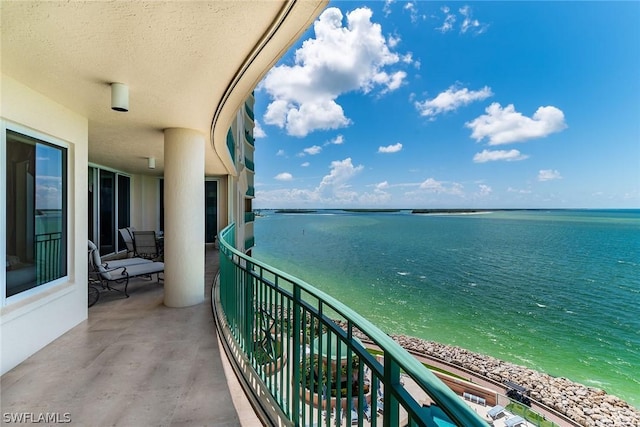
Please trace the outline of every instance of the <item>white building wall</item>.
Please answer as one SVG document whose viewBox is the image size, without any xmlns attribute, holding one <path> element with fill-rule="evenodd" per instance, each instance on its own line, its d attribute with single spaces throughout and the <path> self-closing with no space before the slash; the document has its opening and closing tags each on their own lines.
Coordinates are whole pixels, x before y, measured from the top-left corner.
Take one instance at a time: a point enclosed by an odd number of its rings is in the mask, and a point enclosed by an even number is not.
<svg viewBox="0 0 640 427">
<path fill-rule="evenodd" d="M 3 374 L 58 337 L 87 318 L 87 222 L 88 120 L 11 78 L 2 75 L 0 83 L 2 92 L 0 115 L 3 120 L 49 135 L 68 144 L 68 277 L 53 286 L 48 286 L 31 296 L 0 307 L 0 369 Z M 0 232 L 6 240 L 4 227 Z M 6 215 L 3 209 L 0 215 Z"/>
</svg>

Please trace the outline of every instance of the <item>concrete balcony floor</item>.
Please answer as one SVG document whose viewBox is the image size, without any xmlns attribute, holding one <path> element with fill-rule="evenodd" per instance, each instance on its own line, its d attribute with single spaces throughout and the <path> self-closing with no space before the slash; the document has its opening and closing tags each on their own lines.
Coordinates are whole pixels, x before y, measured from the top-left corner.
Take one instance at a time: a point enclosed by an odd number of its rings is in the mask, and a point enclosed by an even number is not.
<svg viewBox="0 0 640 427">
<path fill-rule="evenodd" d="M 178 309 L 163 306 L 163 287 L 154 280 L 137 279 L 129 284 L 130 299 L 116 292 L 102 292 L 98 303 L 89 309 L 89 318 L 1 377 L 0 382 L 0 397 L 4 422 L 5 414 L 30 413 L 34 415 L 57 413 L 61 419 L 67 413 L 73 426 L 240 426 L 241 422 L 231 397 L 242 400 L 243 395 L 229 388 L 223 366 L 224 354 L 218 343 L 210 305 L 210 289 L 218 269 L 218 251 L 208 248 L 206 256 L 206 302 L 200 305 Z"/>
</svg>

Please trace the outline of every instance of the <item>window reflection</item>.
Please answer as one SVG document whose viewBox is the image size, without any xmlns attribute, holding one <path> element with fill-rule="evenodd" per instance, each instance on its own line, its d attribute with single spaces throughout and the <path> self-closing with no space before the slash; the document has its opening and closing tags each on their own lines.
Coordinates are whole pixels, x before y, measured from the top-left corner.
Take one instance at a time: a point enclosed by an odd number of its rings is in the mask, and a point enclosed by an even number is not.
<svg viewBox="0 0 640 427">
<path fill-rule="evenodd" d="M 6 140 L 6 209 L 7 213 L 6 232 L 6 296 L 10 297 L 66 275 L 66 149 L 52 145 L 31 137 L 7 129 Z"/>
</svg>

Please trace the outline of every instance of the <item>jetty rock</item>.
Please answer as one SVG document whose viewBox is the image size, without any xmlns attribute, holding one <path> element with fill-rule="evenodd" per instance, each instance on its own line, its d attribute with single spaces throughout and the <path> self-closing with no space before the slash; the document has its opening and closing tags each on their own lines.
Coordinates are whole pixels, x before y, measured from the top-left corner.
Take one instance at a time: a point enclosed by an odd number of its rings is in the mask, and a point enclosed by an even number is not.
<svg viewBox="0 0 640 427">
<path fill-rule="evenodd" d="M 414 353 L 433 358 L 461 367 L 475 375 L 487 378 L 502 384 L 506 381 L 514 382 L 528 389 L 530 398 L 566 416 L 580 425 L 587 427 L 611 426 L 628 427 L 640 427 L 640 411 L 625 401 L 600 389 L 583 385 L 562 377 L 556 377 L 522 366 L 485 355 L 475 353 L 463 348 L 403 335 L 389 335 L 403 348 Z"/>
<path fill-rule="evenodd" d="M 607 393 L 601 389 L 586 386 L 563 377 L 557 377 L 490 356 L 472 352 L 464 348 L 404 335 L 390 334 L 390 337 L 406 350 L 414 354 L 433 358 L 463 368 L 473 376 L 483 377 L 503 385 L 505 381 L 511 381 L 528 389 L 530 398 L 570 419 L 579 425 L 587 427 L 640 427 L 640 411 L 619 397 Z M 355 327 L 352 333 L 365 343 L 369 338 Z M 333 320 L 346 330 L 347 326 L 343 320 Z"/>
</svg>

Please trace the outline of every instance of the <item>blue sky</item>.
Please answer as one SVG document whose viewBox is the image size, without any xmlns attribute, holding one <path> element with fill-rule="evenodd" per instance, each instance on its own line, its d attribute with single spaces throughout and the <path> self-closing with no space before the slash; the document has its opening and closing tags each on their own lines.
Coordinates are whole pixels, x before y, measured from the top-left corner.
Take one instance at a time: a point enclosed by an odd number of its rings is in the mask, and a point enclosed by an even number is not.
<svg viewBox="0 0 640 427">
<path fill-rule="evenodd" d="M 640 208 L 640 2 L 478 2 L 334 1 L 256 87 L 255 208 L 630 208 Z"/>
</svg>

